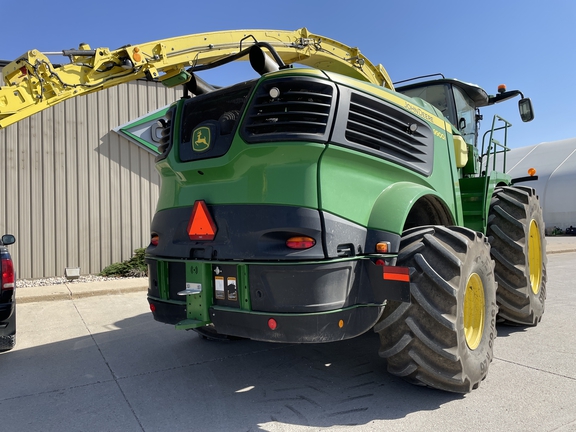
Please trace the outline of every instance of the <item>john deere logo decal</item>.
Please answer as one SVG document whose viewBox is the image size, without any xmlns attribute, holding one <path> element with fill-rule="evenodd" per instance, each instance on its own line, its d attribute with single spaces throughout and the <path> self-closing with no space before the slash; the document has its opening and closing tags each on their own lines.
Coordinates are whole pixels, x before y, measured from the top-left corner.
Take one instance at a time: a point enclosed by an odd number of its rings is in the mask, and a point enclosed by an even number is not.
<svg viewBox="0 0 576 432">
<path fill-rule="evenodd" d="M 203 152 L 209 149 L 211 144 L 211 132 L 210 127 L 202 126 L 195 129 L 193 133 L 192 141 L 193 151 L 198 152 Z"/>
</svg>

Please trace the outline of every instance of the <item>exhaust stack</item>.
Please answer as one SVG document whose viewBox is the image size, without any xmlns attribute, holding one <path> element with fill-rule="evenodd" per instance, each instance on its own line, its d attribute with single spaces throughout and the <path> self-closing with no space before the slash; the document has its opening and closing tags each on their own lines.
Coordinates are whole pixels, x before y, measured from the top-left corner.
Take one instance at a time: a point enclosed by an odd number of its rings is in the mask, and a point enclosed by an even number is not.
<svg viewBox="0 0 576 432">
<path fill-rule="evenodd" d="M 250 48 L 249 56 L 249 60 L 252 67 L 255 71 L 261 75 L 267 73 L 276 71 L 280 69 L 280 67 L 276 61 L 275 61 L 264 52 L 260 46 L 255 45 Z"/>
<path fill-rule="evenodd" d="M 188 82 L 184 84 L 187 90 L 191 93 L 195 95 L 199 95 L 209 93 L 217 89 L 193 73 L 191 73 L 191 78 Z"/>
</svg>

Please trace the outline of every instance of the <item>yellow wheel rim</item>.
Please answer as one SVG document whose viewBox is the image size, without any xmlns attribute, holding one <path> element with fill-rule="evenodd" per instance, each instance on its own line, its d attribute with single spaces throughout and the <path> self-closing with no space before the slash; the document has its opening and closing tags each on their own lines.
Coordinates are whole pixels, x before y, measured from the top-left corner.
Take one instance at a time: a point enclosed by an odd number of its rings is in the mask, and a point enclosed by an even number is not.
<svg viewBox="0 0 576 432">
<path fill-rule="evenodd" d="M 531 288 L 534 294 L 539 294 L 542 277 L 542 254 L 540 232 L 537 222 L 533 219 L 530 224 L 529 230 L 528 253 L 530 280 Z"/>
<path fill-rule="evenodd" d="M 466 287 L 466 291 L 464 297 L 464 327 L 465 337 L 468 347 L 473 350 L 479 346 L 482 339 L 485 319 L 485 295 L 482 280 L 478 274 L 472 273 L 468 279 Z"/>
</svg>

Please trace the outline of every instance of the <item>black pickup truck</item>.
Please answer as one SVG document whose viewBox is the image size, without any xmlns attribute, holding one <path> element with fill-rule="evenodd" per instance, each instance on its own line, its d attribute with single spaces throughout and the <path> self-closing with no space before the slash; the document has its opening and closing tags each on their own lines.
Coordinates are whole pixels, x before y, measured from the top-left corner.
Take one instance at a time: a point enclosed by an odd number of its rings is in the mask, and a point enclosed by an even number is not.
<svg viewBox="0 0 576 432">
<path fill-rule="evenodd" d="M 15 241 L 15 236 L 6 234 L 2 236 L 0 240 L 0 352 L 11 350 L 15 346 L 16 338 L 16 321 L 15 298 L 15 273 L 13 263 L 10 255 L 6 246 L 13 244 Z"/>
</svg>

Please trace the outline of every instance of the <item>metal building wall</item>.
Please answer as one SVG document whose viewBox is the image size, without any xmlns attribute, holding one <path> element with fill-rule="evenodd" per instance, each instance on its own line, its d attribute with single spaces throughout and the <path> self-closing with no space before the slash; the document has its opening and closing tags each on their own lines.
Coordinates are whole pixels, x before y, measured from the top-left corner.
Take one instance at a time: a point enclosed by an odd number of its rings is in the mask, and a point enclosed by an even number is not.
<svg viewBox="0 0 576 432">
<path fill-rule="evenodd" d="M 156 206 L 160 179 L 154 167 L 154 155 L 115 133 L 112 129 L 168 104 L 181 96 L 182 89 L 168 89 L 154 82 L 138 81 L 64 102 L 0 131 L 0 234 L 9 233 L 16 235 L 17 243 L 10 248 L 19 278 L 36 278 L 63 275 L 65 267 L 81 267 L 81 274 L 96 274 L 109 264 L 129 259 L 134 249 L 146 246 L 149 241 L 149 226 Z"/>
<path fill-rule="evenodd" d="M 576 186 L 576 138 L 550 142 L 546 142 L 535 145 L 514 149 L 508 153 L 508 173 L 513 177 L 526 177 L 528 168 L 536 168 L 538 180 L 518 183 L 534 188 L 540 197 L 540 202 L 543 209 L 543 216 L 546 226 L 546 232 L 550 235 L 555 226 L 564 230 L 570 226 L 576 226 L 576 201 L 573 197 Z"/>
</svg>

